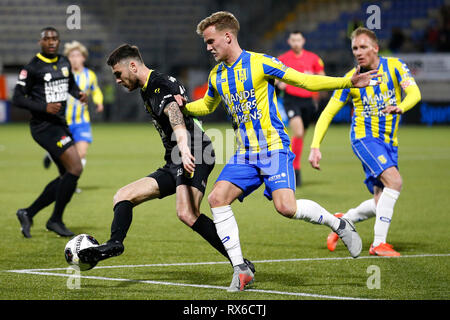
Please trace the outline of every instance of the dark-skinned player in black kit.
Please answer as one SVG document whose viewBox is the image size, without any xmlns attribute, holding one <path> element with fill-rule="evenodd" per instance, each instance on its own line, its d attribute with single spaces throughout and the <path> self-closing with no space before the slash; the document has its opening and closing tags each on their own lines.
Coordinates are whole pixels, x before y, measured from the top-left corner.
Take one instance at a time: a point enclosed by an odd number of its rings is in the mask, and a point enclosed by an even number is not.
<svg viewBox="0 0 450 320">
<path fill-rule="evenodd" d="M 81 161 L 66 123 L 65 116 L 66 101 L 69 94 L 84 103 L 88 102 L 86 94 L 80 90 L 74 79 L 68 59 L 58 53 L 60 40 L 58 31 L 52 27 L 46 27 L 41 30 L 39 43 L 42 50 L 20 71 L 12 101 L 15 106 L 29 110 L 31 114 L 30 127 L 31 134 L 34 140 L 52 156 L 58 168 L 59 174 L 55 179 L 48 183 L 40 195 L 29 207 L 20 209 L 16 213 L 20 223 L 22 234 L 27 238 L 31 238 L 30 229 L 33 223 L 33 217 L 40 211 L 54 202 L 54 208 L 51 216 L 47 222 L 46 228 L 64 237 L 69 237 L 75 234 L 64 225 L 62 217 L 66 206 L 71 199 L 82 171 Z"/>
</svg>

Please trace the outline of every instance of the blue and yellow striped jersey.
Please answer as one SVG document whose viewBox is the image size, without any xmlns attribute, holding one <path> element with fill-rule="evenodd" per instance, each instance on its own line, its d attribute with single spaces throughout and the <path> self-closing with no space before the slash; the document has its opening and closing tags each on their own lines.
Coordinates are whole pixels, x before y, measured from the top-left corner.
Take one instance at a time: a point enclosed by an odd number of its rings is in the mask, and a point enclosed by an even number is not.
<svg viewBox="0 0 450 320">
<path fill-rule="evenodd" d="M 78 73 L 74 72 L 74 78 L 80 89 L 88 95 L 92 94 L 93 102 L 96 104 L 103 104 L 103 95 L 98 85 L 96 74 L 91 70 L 85 67 L 82 71 Z M 87 105 L 83 105 L 80 101 L 76 99 L 71 96 L 70 95 L 67 101 L 66 114 L 66 120 L 68 125 L 75 124 L 85 123 L 89 123 L 90 121 L 89 113 Z"/>
<path fill-rule="evenodd" d="M 382 138 L 385 142 L 394 146 L 398 146 L 397 132 L 400 120 L 400 115 L 394 114 L 386 114 L 380 111 L 388 105 L 397 106 L 402 102 L 402 88 L 417 86 L 406 64 L 401 59 L 390 57 L 380 57 L 378 69 L 378 73 L 382 75 L 381 84 L 364 88 L 353 88 L 340 90 L 336 90 L 331 98 L 341 107 L 347 103 L 351 96 L 354 108 L 350 133 L 350 137 L 352 141 L 366 137 Z M 353 68 L 345 77 L 351 77 L 357 69 Z M 313 140 L 313 147 L 318 147 L 316 142 L 315 144 Z"/>
<path fill-rule="evenodd" d="M 233 122 L 238 146 L 237 152 L 241 154 L 258 153 L 290 148 L 290 140 L 278 109 L 278 103 L 275 90 L 275 79 L 312 91 L 329 90 L 350 88 L 353 84 L 350 78 L 339 78 L 317 75 L 304 74 L 286 66 L 277 59 L 267 55 L 243 50 L 240 56 L 231 66 L 221 62 L 211 70 L 208 81 L 208 89 L 203 98 L 187 104 L 183 112 L 189 115 L 200 116 L 213 112 L 218 105 L 222 101 Z"/>
<path fill-rule="evenodd" d="M 274 77 L 282 78 L 286 70 L 285 66 L 275 58 L 266 55 L 249 52 L 244 50 L 237 61 L 231 66 L 221 63 L 215 66 L 210 73 L 208 81 L 209 85 L 206 96 L 214 100 L 213 104 L 223 102 L 236 130 L 236 136 L 238 147 L 238 152 L 242 154 L 248 152 L 257 153 L 263 150 L 276 150 L 290 147 L 290 140 L 277 107 L 278 105 L 275 92 Z"/>
</svg>

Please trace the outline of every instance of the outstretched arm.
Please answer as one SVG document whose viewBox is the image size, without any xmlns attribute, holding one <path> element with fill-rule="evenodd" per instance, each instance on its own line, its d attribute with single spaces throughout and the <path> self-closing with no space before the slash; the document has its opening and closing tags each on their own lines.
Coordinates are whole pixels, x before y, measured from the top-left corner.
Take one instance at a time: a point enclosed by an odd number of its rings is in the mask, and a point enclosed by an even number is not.
<svg viewBox="0 0 450 320">
<path fill-rule="evenodd" d="M 377 74 L 378 70 L 373 70 L 363 73 L 359 73 L 359 66 L 351 78 L 334 77 L 319 75 L 313 75 L 301 73 L 289 67 L 281 80 L 289 84 L 303 88 L 309 91 L 326 91 L 338 89 L 344 89 L 354 87 L 362 88 L 368 86 L 372 80 L 381 76 L 382 75 Z M 374 80 L 372 85 L 379 84 L 379 81 Z"/>
<path fill-rule="evenodd" d="M 215 111 L 220 102 L 220 98 L 212 98 L 206 94 L 205 93 L 205 97 L 192 102 L 186 104 L 183 110 L 183 113 L 194 116 L 203 116 L 211 113 Z"/>
</svg>

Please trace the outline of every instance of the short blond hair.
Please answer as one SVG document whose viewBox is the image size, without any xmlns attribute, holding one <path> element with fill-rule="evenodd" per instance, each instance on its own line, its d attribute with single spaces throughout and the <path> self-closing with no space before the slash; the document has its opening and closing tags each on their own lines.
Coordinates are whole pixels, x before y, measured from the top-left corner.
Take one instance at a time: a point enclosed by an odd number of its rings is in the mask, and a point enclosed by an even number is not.
<svg viewBox="0 0 450 320">
<path fill-rule="evenodd" d="M 64 55 L 67 56 L 68 56 L 71 51 L 75 50 L 79 50 L 86 60 L 88 57 L 88 51 L 86 47 L 84 45 L 77 41 L 71 41 L 73 42 L 66 43 L 64 46 Z"/>
<path fill-rule="evenodd" d="M 231 13 L 226 11 L 220 11 L 212 14 L 208 17 L 204 19 L 197 25 L 197 29 L 196 31 L 198 35 L 203 35 L 204 30 L 210 26 L 215 26 L 216 30 L 220 31 L 227 30 L 231 31 L 237 38 L 238 33 L 240 29 L 240 25 L 238 21 L 235 16 Z"/>
<path fill-rule="evenodd" d="M 364 27 L 358 27 L 358 28 L 354 30 L 351 34 L 351 40 L 352 40 L 358 36 L 363 34 L 367 36 L 377 45 L 378 45 L 378 39 L 375 33 L 371 30 Z"/>
</svg>

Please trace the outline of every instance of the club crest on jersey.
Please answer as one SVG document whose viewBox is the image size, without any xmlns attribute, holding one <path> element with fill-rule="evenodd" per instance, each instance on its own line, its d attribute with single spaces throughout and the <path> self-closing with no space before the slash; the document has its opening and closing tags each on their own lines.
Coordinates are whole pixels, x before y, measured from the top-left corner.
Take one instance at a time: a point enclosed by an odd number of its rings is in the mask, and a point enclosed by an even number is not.
<svg viewBox="0 0 450 320">
<path fill-rule="evenodd" d="M 62 136 L 60 140 L 57 142 L 57 146 L 60 148 L 61 148 L 71 141 L 72 141 L 71 137 L 69 136 Z"/>
<path fill-rule="evenodd" d="M 64 77 L 69 77 L 69 71 L 67 67 L 63 67 L 62 66 L 61 71 Z"/>
<path fill-rule="evenodd" d="M 51 73 L 46 73 L 43 78 L 44 80 L 48 82 L 49 81 L 53 78 L 52 77 Z"/>
<path fill-rule="evenodd" d="M 241 82 L 245 82 L 247 80 L 248 76 L 248 68 L 243 68 L 245 69 L 240 69 L 234 70 L 235 74 L 235 78 L 239 81 Z"/>
</svg>

